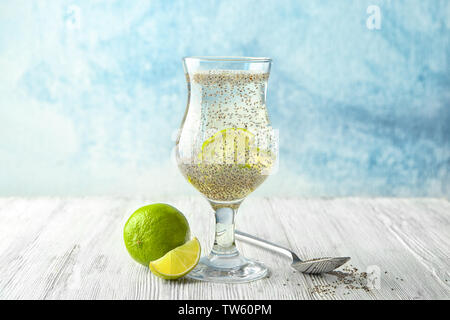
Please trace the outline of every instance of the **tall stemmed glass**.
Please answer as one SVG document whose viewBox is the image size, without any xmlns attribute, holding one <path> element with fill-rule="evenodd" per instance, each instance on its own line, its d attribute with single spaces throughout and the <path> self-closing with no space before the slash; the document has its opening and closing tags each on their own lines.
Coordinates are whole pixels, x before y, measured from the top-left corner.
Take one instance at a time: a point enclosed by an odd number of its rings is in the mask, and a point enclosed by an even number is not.
<svg viewBox="0 0 450 320">
<path fill-rule="evenodd" d="M 176 145 L 176 154 L 178 166 L 187 180 L 207 198 L 215 212 L 216 223 L 214 244 L 211 253 L 201 259 L 199 265 L 187 276 L 199 280 L 219 282 L 246 282 L 263 278 L 268 272 L 267 268 L 261 263 L 246 258 L 239 254 L 234 241 L 234 227 L 235 215 L 242 201 L 263 182 L 271 171 L 276 160 L 277 140 L 273 129 L 271 128 L 266 107 L 266 92 L 271 63 L 271 59 L 265 58 L 231 57 L 185 57 L 183 62 L 188 88 L 188 103 Z"/>
</svg>

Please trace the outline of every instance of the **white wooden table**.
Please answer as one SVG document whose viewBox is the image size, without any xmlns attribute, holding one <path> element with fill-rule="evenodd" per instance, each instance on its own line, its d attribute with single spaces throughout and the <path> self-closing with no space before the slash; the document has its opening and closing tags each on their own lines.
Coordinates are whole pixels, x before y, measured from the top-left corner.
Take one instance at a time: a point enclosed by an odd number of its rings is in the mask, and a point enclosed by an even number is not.
<svg viewBox="0 0 450 320">
<path fill-rule="evenodd" d="M 369 290 L 350 288 L 341 282 L 336 283 L 337 275 L 311 276 L 294 273 L 286 259 L 270 252 L 240 242 L 238 246 L 244 255 L 263 261 L 272 271 L 270 277 L 248 284 L 233 285 L 197 282 L 191 280 L 165 281 L 153 276 L 148 269 L 134 262 L 129 256 L 123 244 L 122 233 L 124 224 L 131 213 L 141 206 L 156 202 L 170 203 L 184 212 L 190 222 L 192 233 L 200 239 L 205 253 L 212 247 L 213 215 L 205 200 L 201 196 L 170 199 L 130 198 L 0 198 L 0 299 L 398 299 L 450 299 L 450 203 L 443 199 L 373 199 L 351 198 L 323 199 L 267 198 L 249 197 L 243 204 L 237 218 L 237 228 L 290 247 L 302 257 L 339 256 L 351 256 L 350 265 L 339 275 L 346 275 L 349 268 L 358 267 L 358 272 L 373 271 Z"/>
</svg>

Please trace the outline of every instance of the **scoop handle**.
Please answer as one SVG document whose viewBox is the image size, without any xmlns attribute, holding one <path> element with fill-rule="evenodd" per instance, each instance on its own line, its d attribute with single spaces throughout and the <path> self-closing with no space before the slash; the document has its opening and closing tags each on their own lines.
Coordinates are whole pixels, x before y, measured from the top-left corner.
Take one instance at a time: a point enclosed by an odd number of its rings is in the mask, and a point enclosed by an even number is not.
<svg viewBox="0 0 450 320">
<path fill-rule="evenodd" d="M 301 262 L 302 260 L 293 252 L 289 249 L 274 243 L 268 241 L 238 230 L 235 230 L 235 238 L 267 249 L 277 252 L 286 256 L 290 258 L 295 262 Z"/>
</svg>

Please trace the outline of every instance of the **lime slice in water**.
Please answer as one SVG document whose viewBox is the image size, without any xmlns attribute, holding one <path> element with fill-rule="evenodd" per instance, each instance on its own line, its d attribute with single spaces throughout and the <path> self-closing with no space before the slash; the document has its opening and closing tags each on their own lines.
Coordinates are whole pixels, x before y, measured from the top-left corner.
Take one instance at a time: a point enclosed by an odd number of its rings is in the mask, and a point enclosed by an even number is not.
<svg viewBox="0 0 450 320">
<path fill-rule="evenodd" d="M 202 150 L 198 156 L 199 160 L 204 163 L 215 164 L 245 164 L 248 157 L 251 146 L 255 144 L 254 140 L 254 135 L 246 129 L 240 128 L 229 128 L 220 131 L 205 141 L 202 146 Z"/>
</svg>

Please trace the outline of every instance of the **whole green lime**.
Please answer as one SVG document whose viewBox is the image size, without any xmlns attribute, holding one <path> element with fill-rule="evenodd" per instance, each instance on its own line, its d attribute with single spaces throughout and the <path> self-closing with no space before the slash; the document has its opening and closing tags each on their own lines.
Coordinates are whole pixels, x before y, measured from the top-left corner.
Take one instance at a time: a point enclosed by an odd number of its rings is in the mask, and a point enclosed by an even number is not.
<svg viewBox="0 0 450 320">
<path fill-rule="evenodd" d="M 156 204 L 148 205 L 140 208 L 133 213 L 125 224 L 124 231 L 124 240 L 126 248 L 133 259 L 142 264 L 148 266 L 150 262 L 159 259 L 171 250 L 186 243 L 190 238 L 190 230 L 188 222 L 184 215 L 178 210 L 170 205 L 158 203 Z"/>
</svg>

